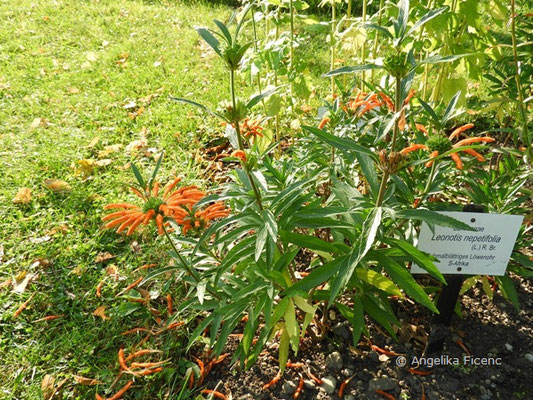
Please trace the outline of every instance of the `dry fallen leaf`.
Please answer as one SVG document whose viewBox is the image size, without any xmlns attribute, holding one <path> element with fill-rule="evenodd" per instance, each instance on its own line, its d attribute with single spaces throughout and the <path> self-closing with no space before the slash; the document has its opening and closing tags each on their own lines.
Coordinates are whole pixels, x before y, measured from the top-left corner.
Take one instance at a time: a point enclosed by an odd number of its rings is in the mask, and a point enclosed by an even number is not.
<svg viewBox="0 0 533 400">
<path fill-rule="evenodd" d="M 33 238 L 33 237 L 29 239 L 30 242 L 35 244 L 39 244 L 51 240 L 51 237 L 48 235 L 44 235 L 44 236 L 36 238 Z"/>
<path fill-rule="evenodd" d="M 68 89 L 68 93 L 73 94 L 77 94 L 81 92 L 80 89 L 79 89 L 75 87 L 71 87 Z"/>
<path fill-rule="evenodd" d="M 74 375 L 74 379 L 78 384 L 83 385 L 89 386 L 101 384 L 102 382 L 99 381 L 95 379 L 88 378 L 81 376 Z"/>
<path fill-rule="evenodd" d="M 95 165 L 95 161 L 90 159 L 82 159 L 77 161 L 78 166 L 76 167 L 75 171 L 77 175 L 89 176 L 93 173 Z"/>
<path fill-rule="evenodd" d="M 62 180 L 58 179 L 49 179 L 44 181 L 45 186 L 52 191 L 56 193 L 62 193 L 69 192 L 72 190 L 69 184 L 66 182 Z"/>
<path fill-rule="evenodd" d="M 41 384 L 41 391 L 42 389 L 44 399 L 51 399 L 55 391 L 54 382 L 55 384 L 55 379 L 52 375 L 46 374 L 43 378 Z"/>
<path fill-rule="evenodd" d="M 111 259 L 115 258 L 115 256 L 109 252 L 101 252 L 96 256 L 95 261 L 97 263 L 102 263 Z"/>
<path fill-rule="evenodd" d="M 108 275 L 112 277 L 116 280 L 117 280 L 120 278 L 120 274 L 118 268 L 114 265 L 109 265 L 106 269 L 107 276 Z"/>
<path fill-rule="evenodd" d="M 34 129 L 40 126 L 41 126 L 42 122 L 42 118 L 35 118 L 30 125 L 30 129 Z"/>
<path fill-rule="evenodd" d="M 36 277 L 37 274 L 29 274 L 25 271 L 24 270 L 15 277 L 15 281 L 13 283 L 13 291 L 19 293 L 23 293 L 25 290 L 29 282 Z"/>
<path fill-rule="evenodd" d="M 105 158 L 109 156 L 111 154 L 118 151 L 122 148 L 122 145 L 120 144 L 114 144 L 116 145 L 105 146 L 103 150 L 99 151 L 98 156 L 98 158 Z"/>
<path fill-rule="evenodd" d="M 87 54 L 86 52 L 86 57 L 88 61 L 94 62 L 97 61 L 97 55 L 93 52 L 88 52 Z"/>
<path fill-rule="evenodd" d="M 105 315 L 106 306 L 100 306 L 94 311 L 92 315 L 94 316 L 98 316 L 105 320 L 109 319 L 109 317 Z"/>
<path fill-rule="evenodd" d="M 2 282 L 0 282 L 0 289 L 3 289 L 9 287 L 11 285 L 12 281 L 11 279 L 8 279 Z"/>
<path fill-rule="evenodd" d="M 31 189 L 24 187 L 20 188 L 19 188 L 15 196 L 12 200 L 14 204 L 29 204 L 31 201 Z"/>
<path fill-rule="evenodd" d="M 91 148 L 97 145 L 100 139 L 99 137 L 94 137 L 91 141 L 87 146 L 89 148 Z"/>
<path fill-rule="evenodd" d="M 104 167 L 109 165 L 113 162 L 112 161 L 111 159 L 100 159 L 102 160 L 97 160 L 95 163 L 96 166 L 100 167 Z"/>
<path fill-rule="evenodd" d="M 83 269 L 79 266 L 77 266 L 71 270 L 69 274 L 73 274 L 79 276 L 81 276 L 83 273 Z"/>
</svg>

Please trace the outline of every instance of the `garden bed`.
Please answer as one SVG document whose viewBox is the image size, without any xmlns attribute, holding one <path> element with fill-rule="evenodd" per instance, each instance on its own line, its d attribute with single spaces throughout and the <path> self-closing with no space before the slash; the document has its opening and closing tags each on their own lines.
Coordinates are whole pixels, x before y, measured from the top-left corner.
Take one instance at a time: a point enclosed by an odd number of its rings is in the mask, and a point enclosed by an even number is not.
<svg viewBox="0 0 533 400">
<path fill-rule="evenodd" d="M 373 350 L 368 345 L 360 344 L 356 349 L 351 346 L 350 329 L 335 312 L 331 313 L 336 319 L 329 322 L 334 326 L 330 337 L 320 342 L 314 342 L 306 338 L 297 357 L 290 361 L 304 363 L 305 368 L 289 368 L 280 381 L 266 391 L 262 387 L 278 373 L 277 350 L 275 345 L 249 370 L 244 372 L 230 366 L 229 360 L 212 371 L 205 385 L 240 400 L 279 399 L 292 399 L 301 376 L 306 380 L 300 399 L 337 399 L 341 383 L 348 378 L 352 378 L 344 389 L 344 399 L 384 399 L 375 390 L 382 390 L 398 399 L 421 399 L 423 391 L 428 400 L 447 399 L 493 399 L 530 398 L 533 375 L 533 353 L 530 345 L 533 340 L 533 318 L 532 305 L 533 283 L 514 275 L 522 308 L 519 312 L 506 300 L 497 293 L 491 302 L 478 284 L 462 296 L 462 308 L 463 318 L 454 317 L 442 356 L 462 359 L 468 354 L 456 341 L 462 342 L 472 357 L 501 359 L 501 365 L 481 366 L 440 366 L 433 369 L 420 367 L 422 371 L 431 370 L 430 374 L 424 376 L 407 372 L 408 366 L 400 367 L 396 365 L 397 356 L 388 356 Z M 372 320 L 368 320 L 371 342 L 380 348 L 401 354 L 408 360 L 421 356 L 421 342 L 413 338 L 405 343 L 391 341 Z M 405 301 L 396 303 L 398 316 L 407 331 L 411 326 L 416 327 L 416 337 L 426 339 L 432 316 L 426 309 Z M 307 366 L 316 377 L 336 383 L 333 393 L 329 394 L 312 380 L 305 372 Z M 230 354 L 236 344 L 235 340 L 227 350 Z"/>
</svg>

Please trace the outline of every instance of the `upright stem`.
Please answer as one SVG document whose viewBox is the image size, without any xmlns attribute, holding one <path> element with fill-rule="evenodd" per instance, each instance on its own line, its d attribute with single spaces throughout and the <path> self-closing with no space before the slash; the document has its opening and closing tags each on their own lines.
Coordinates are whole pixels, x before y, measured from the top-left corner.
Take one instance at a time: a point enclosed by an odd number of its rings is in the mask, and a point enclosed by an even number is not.
<svg viewBox="0 0 533 400">
<path fill-rule="evenodd" d="M 331 51 L 330 70 L 333 70 L 335 66 L 335 60 L 336 54 L 335 47 L 336 43 L 335 42 L 336 8 L 335 0 L 332 0 L 332 8 L 331 31 L 331 37 L 330 39 Z M 335 92 L 335 83 L 333 75 L 331 78 L 331 90 L 332 96 Z"/>
<path fill-rule="evenodd" d="M 367 13 L 367 0 L 363 0 L 362 9 L 362 23 L 364 24 L 366 23 Z M 362 64 L 364 65 L 366 60 L 366 39 L 363 41 L 361 55 Z M 364 90 L 365 73 L 363 70 L 361 80 L 361 90 Z"/>
<path fill-rule="evenodd" d="M 380 0 L 378 16 L 378 25 L 381 25 L 384 6 L 384 0 Z M 376 58 L 377 49 L 378 45 L 378 31 L 376 31 L 375 34 L 374 44 L 372 52 L 372 58 Z M 371 70 L 371 80 L 373 84 L 374 76 L 374 71 L 376 70 Z"/>
<path fill-rule="evenodd" d="M 352 1 L 350 0 L 348 0 L 347 13 L 347 19 L 350 19 L 352 14 Z"/>
<path fill-rule="evenodd" d="M 180 260 L 182 265 L 187 271 L 188 275 L 192 277 L 197 283 L 200 283 L 200 279 L 196 275 L 189 265 L 188 265 L 183 257 L 178 250 L 165 227 L 163 225 L 163 230 L 174 251 Z M 209 286 L 206 284 L 206 289 L 211 295 L 217 299 L 221 300 L 221 296 Z"/>
<path fill-rule="evenodd" d="M 396 114 L 400 111 L 402 107 L 401 100 L 401 86 L 402 78 L 400 77 L 396 77 L 395 98 L 395 112 Z M 391 146 L 391 152 L 394 152 L 395 148 L 396 141 L 399 133 L 399 118 L 396 118 L 396 120 L 394 126 L 392 141 Z"/>
<path fill-rule="evenodd" d="M 293 81 L 294 55 L 294 15 L 293 0 L 290 0 L 289 4 L 290 8 L 290 56 L 289 67 L 289 71 L 290 93 L 292 97 L 293 91 Z"/>
<path fill-rule="evenodd" d="M 528 132 L 527 119 L 527 115 L 526 111 L 524 107 L 524 101 L 521 84 L 518 56 L 516 40 L 515 11 L 515 0 L 511 0 L 511 28 L 512 42 L 513 54 L 515 70 L 515 80 L 516 82 L 519 100 L 518 105 L 520 112 L 522 120 L 522 129 L 520 133 L 520 138 L 523 143 L 527 146 L 528 150 L 527 150 L 530 161 L 532 157 L 531 141 Z"/>
<path fill-rule="evenodd" d="M 252 17 L 252 22 L 254 41 L 254 51 L 257 56 L 258 50 L 258 38 L 256 24 L 253 5 L 251 9 Z M 258 93 L 262 93 L 261 79 L 261 75 L 260 70 L 257 73 L 257 79 Z M 262 98 L 262 102 L 265 113 L 266 113 L 266 106 L 264 100 Z"/>
<path fill-rule="evenodd" d="M 376 207 L 380 207 L 383 201 L 384 195 L 386 191 L 387 185 L 388 180 L 390 176 L 390 171 L 387 167 L 384 172 L 382 178 L 376 202 Z M 400 111 L 402 106 L 401 101 L 401 87 L 402 77 L 396 77 L 396 82 L 395 105 L 395 115 Z M 389 155 L 393 153 L 395 148 L 396 141 L 399 133 L 399 118 L 396 118 L 391 145 L 391 147 Z"/>
<path fill-rule="evenodd" d="M 263 210 L 261 195 L 258 189 L 251 173 L 246 165 L 245 165 L 244 169 L 250 181 L 251 186 L 255 196 L 257 205 L 260 210 Z M 235 94 L 235 84 L 234 79 L 235 71 L 232 69 L 230 69 L 230 89 L 233 109 L 236 110 L 237 104 Z M 239 147 L 240 150 L 244 151 L 244 145 L 242 137 L 240 130 L 239 120 L 235 118 L 234 123 L 234 130 L 235 128 Z"/>
</svg>

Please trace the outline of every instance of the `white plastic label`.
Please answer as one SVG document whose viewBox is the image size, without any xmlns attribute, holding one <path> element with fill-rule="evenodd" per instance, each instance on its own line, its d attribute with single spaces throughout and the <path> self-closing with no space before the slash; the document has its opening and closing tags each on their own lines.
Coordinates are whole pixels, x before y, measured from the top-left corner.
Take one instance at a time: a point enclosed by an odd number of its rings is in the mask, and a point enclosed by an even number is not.
<svg viewBox="0 0 533 400">
<path fill-rule="evenodd" d="M 466 223 L 473 227 L 476 231 L 468 231 L 435 225 L 433 233 L 426 223 L 422 223 L 417 249 L 432 254 L 440 261 L 434 263 L 442 274 L 495 275 L 504 275 L 524 216 L 512 215 L 459 212 L 440 212 L 441 214 L 449 216 Z M 426 271 L 413 264 L 411 269 L 411 273 L 426 273 Z"/>
</svg>

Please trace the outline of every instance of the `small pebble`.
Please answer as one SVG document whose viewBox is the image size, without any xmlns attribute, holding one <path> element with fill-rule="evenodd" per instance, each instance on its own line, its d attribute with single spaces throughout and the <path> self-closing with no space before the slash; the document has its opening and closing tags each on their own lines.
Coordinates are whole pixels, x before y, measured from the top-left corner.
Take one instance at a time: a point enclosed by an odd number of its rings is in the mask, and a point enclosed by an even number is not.
<svg viewBox="0 0 533 400">
<path fill-rule="evenodd" d="M 323 384 L 322 382 L 321 389 L 324 390 L 326 393 L 330 394 L 334 393 L 337 383 L 337 379 L 331 376 L 327 376 L 323 378 L 322 377 Z"/>
</svg>

